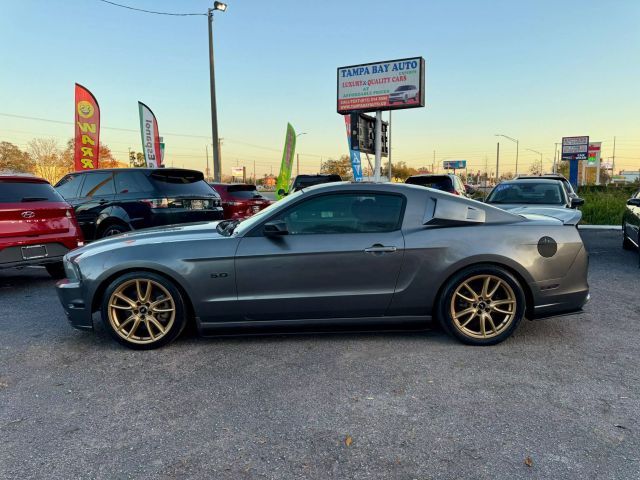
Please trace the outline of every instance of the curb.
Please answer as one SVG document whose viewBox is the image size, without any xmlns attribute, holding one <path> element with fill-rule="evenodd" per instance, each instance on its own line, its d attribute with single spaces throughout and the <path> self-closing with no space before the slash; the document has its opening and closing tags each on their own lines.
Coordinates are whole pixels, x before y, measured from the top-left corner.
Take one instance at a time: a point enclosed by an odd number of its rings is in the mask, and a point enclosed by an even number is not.
<svg viewBox="0 0 640 480">
<path fill-rule="evenodd" d="M 589 230 L 622 230 L 622 226 L 620 225 L 578 225 L 579 230 L 580 229 Z"/>
</svg>

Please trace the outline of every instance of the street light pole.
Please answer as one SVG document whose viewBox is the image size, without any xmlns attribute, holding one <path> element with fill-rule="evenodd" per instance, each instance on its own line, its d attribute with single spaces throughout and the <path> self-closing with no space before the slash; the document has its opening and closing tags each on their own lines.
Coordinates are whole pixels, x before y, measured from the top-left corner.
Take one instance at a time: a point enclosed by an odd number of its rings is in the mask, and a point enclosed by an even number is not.
<svg viewBox="0 0 640 480">
<path fill-rule="evenodd" d="M 518 169 L 519 149 L 519 140 L 503 134 L 495 134 L 495 136 L 502 137 L 503 137 L 512 141 L 516 143 L 516 149 L 515 168 L 515 176 L 519 175 L 518 174 Z"/>
<path fill-rule="evenodd" d="M 297 153 L 296 156 L 296 176 L 299 176 L 300 172 L 299 171 L 299 153 Z M 299 136 L 307 134 L 305 133 L 307 132 L 303 132 L 296 135 L 296 141 Z"/>
<path fill-rule="evenodd" d="M 532 149 L 528 149 L 527 147 L 526 151 L 527 150 L 540 155 L 540 166 L 541 168 L 540 173 L 542 176 L 543 172 L 543 154 L 540 152 Z"/>
<path fill-rule="evenodd" d="M 209 47 L 210 79 L 211 114 L 212 127 L 213 163 L 214 182 L 221 182 L 221 164 L 219 152 L 219 148 L 216 148 L 219 144 L 217 113 L 215 83 L 214 57 L 213 34 L 213 11 L 218 10 L 224 12 L 227 8 L 226 4 L 216 1 L 213 8 L 208 9 L 208 25 Z"/>
</svg>

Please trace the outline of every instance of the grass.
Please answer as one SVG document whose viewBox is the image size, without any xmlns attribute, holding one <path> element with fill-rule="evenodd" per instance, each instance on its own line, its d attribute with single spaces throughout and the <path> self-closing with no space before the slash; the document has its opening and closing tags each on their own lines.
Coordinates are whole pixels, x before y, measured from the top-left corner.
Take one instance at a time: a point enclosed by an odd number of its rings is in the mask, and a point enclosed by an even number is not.
<svg viewBox="0 0 640 480">
<path fill-rule="evenodd" d="M 582 223 L 596 225 L 620 225 L 622 221 L 622 217 L 627 201 L 637 190 L 639 186 L 585 186 L 578 189 L 578 195 L 585 199 L 585 205 L 579 208 L 583 214 Z"/>
</svg>

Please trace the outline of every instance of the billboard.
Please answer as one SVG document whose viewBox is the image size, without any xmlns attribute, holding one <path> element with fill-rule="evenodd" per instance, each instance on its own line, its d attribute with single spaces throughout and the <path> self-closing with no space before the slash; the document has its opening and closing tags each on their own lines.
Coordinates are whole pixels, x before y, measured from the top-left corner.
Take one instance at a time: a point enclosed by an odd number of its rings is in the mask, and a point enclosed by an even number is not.
<svg viewBox="0 0 640 480">
<path fill-rule="evenodd" d="M 601 142 L 590 142 L 588 146 L 588 161 L 587 166 L 592 167 L 596 166 L 600 163 L 601 155 Z"/>
<path fill-rule="evenodd" d="M 244 173 L 244 167 L 232 167 L 231 170 L 232 177 L 243 177 Z"/>
<path fill-rule="evenodd" d="M 155 116 L 148 106 L 141 102 L 138 102 L 139 108 L 140 126 L 141 132 L 142 146 L 145 158 L 146 168 L 159 168 L 162 164 L 162 158 L 161 143 L 158 128 L 158 124 Z"/>
<path fill-rule="evenodd" d="M 337 69 L 337 112 L 343 114 L 358 111 L 392 110 L 405 108 L 424 107 L 425 103 L 425 60 L 421 57 L 416 57 L 396 60 L 341 67 Z"/>
<path fill-rule="evenodd" d="M 95 169 L 99 168 L 99 144 L 100 122 L 100 109 L 97 101 L 91 92 L 82 85 L 75 83 L 75 130 L 74 153 L 74 167 L 76 171 Z"/>
<path fill-rule="evenodd" d="M 446 169 L 465 169 L 466 167 L 466 160 L 446 160 L 444 161 L 443 162 L 443 168 Z"/>
<path fill-rule="evenodd" d="M 589 136 L 579 136 L 577 137 L 562 137 L 562 154 L 561 159 L 570 161 L 573 160 L 587 160 L 589 144 Z"/>
</svg>

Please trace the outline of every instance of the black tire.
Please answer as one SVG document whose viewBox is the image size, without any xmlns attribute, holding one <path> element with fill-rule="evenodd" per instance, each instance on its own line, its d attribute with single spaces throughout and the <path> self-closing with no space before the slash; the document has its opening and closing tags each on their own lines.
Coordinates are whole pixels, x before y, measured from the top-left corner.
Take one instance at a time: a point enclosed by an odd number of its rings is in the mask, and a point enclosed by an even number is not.
<svg viewBox="0 0 640 480">
<path fill-rule="evenodd" d="M 57 279 L 62 279 L 66 277 L 66 275 L 62 261 L 57 263 L 46 264 L 45 267 L 48 273 L 52 278 Z"/>
<path fill-rule="evenodd" d="M 623 237 L 622 247 L 626 250 L 636 250 L 636 247 L 628 237 L 625 232 L 625 226 L 627 226 L 623 223 L 622 227 Z"/>
<path fill-rule="evenodd" d="M 145 271 L 127 273 L 115 279 L 107 288 L 101 301 L 101 315 L 105 327 L 116 341 L 130 348 L 138 350 L 147 350 L 161 347 L 168 344 L 177 338 L 183 331 L 187 323 L 187 311 L 180 291 L 173 282 L 161 275 Z M 134 308 L 122 308 L 131 305 L 113 297 L 116 291 L 135 301 L 140 301 L 140 290 L 146 294 L 145 281 L 154 284 L 150 296 L 149 301 L 140 303 Z M 157 302 L 165 311 L 165 313 L 154 313 L 152 307 Z M 129 330 L 134 330 L 128 338 L 124 338 Z M 166 328 L 164 332 L 154 325 L 159 325 Z M 169 308 L 173 308 L 173 313 L 166 313 Z M 113 308 L 112 301 L 116 302 L 117 308 Z M 137 280 L 142 287 L 138 291 Z M 129 320 L 131 316 L 138 319 Z M 146 304 L 146 310 L 141 310 Z M 120 333 L 116 330 L 119 325 Z"/>
<path fill-rule="evenodd" d="M 120 224 L 111 224 L 102 229 L 100 234 L 100 238 L 104 238 L 121 234 L 129 231 L 128 227 Z"/>
<path fill-rule="evenodd" d="M 463 269 L 455 274 L 445 283 L 440 296 L 436 310 L 439 321 L 445 331 L 465 344 L 480 346 L 497 344 L 510 337 L 524 317 L 526 309 L 526 297 L 522 287 L 517 279 L 505 269 L 498 266 L 481 264 Z M 492 289 L 491 280 L 497 290 L 493 292 L 493 297 L 479 295 L 478 300 L 463 286 L 466 282 L 475 289 L 480 285 L 484 285 L 484 281 L 487 277 L 491 279 L 489 285 L 489 294 Z M 452 311 L 456 308 L 460 308 L 458 315 L 469 308 L 469 316 L 462 316 L 463 320 L 455 320 Z M 487 336 L 482 336 L 482 329 L 492 325 L 494 331 Z M 508 315 L 494 311 L 498 306 L 509 309 Z M 468 332 L 473 329 L 477 321 L 479 331 L 477 335 Z M 461 297 L 460 292 L 474 301 L 469 302 Z M 486 321 L 484 315 L 491 315 L 491 324 Z M 500 317 L 505 318 L 495 326 Z M 510 302 L 507 307 L 502 307 L 506 302 Z M 465 329 L 465 322 L 469 325 Z M 480 326 L 481 321 L 484 326 Z"/>
</svg>

